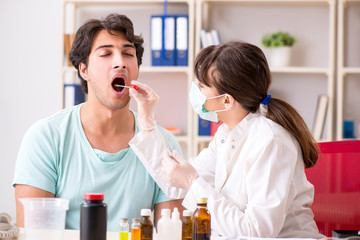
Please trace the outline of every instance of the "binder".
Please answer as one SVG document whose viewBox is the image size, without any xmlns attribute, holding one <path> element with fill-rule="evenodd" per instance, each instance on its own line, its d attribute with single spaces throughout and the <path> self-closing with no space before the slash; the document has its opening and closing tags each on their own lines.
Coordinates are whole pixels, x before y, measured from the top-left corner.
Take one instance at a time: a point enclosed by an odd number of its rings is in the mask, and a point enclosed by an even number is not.
<svg viewBox="0 0 360 240">
<path fill-rule="evenodd" d="M 205 28 L 204 30 L 203 28 L 200 32 L 200 36 L 201 44 L 202 48 L 204 48 L 208 46 L 209 46 L 207 35 Z"/>
<path fill-rule="evenodd" d="M 218 30 L 213 29 L 213 30 L 210 31 L 210 32 L 212 39 L 214 45 L 219 45 L 221 43 L 220 36 Z"/>
<path fill-rule="evenodd" d="M 198 135 L 201 136 L 210 136 L 211 122 L 207 120 L 203 119 L 199 117 L 199 118 Z"/>
<path fill-rule="evenodd" d="M 150 28 L 151 36 L 151 56 L 152 66 L 161 66 L 162 64 L 162 57 L 163 37 L 163 17 L 159 15 L 154 15 L 152 16 L 151 17 L 151 24 Z"/>
<path fill-rule="evenodd" d="M 81 85 L 74 83 L 70 83 L 68 84 L 64 84 L 64 108 L 71 107 L 75 105 L 79 104 L 85 101 L 85 95 L 81 88 Z"/>
<path fill-rule="evenodd" d="M 162 65 L 164 66 L 175 66 L 175 18 L 177 17 L 168 15 L 163 17 L 163 44 Z"/>
<path fill-rule="evenodd" d="M 180 15 L 176 17 L 176 65 L 179 66 L 187 66 L 188 64 L 188 16 L 186 15 Z"/>
</svg>

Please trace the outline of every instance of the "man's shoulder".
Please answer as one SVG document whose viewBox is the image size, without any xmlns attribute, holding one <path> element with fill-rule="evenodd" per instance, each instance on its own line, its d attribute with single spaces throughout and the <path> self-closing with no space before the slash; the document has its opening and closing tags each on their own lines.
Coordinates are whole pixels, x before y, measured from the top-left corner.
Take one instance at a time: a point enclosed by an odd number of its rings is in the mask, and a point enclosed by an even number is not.
<svg viewBox="0 0 360 240">
<path fill-rule="evenodd" d="M 78 115 L 79 114 L 76 114 L 77 111 L 79 106 L 73 106 L 75 107 L 71 107 L 64 109 L 63 109 L 45 118 L 41 119 L 37 121 L 29 128 L 28 132 L 37 132 L 52 131 L 50 132 L 57 131 L 62 131 L 60 130 L 69 127 L 67 126 L 76 123 Z"/>
</svg>

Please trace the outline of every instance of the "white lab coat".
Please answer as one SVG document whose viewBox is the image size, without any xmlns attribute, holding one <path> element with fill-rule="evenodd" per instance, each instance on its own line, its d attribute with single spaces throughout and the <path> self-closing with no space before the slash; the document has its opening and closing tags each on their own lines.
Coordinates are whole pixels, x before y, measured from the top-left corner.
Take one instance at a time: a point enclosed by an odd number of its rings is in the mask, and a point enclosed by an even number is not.
<svg viewBox="0 0 360 240">
<path fill-rule="evenodd" d="M 277 237 L 284 238 L 324 238 L 319 232 L 313 219 L 313 214 L 309 206 L 313 203 L 314 189 L 312 184 L 307 181 L 304 169 L 304 164 L 300 147 L 294 137 L 282 127 L 258 113 L 249 113 L 231 132 L 224 123 L 219 128 L 208 148 L 204 149 L 191 163 L 198 172 L 200 177 L 196 179 L 187 193 L 182 189 L 171 187 L 164 182 L 161 177 L 161 162 L 165 146 L 161 134 L 155 130 L 146 136 L 140 135 L 136 136 L 131 140 L 130 145 L 138 155 L 148 166 L 145 166 L 168 197 L 184 197 L 183 206 L 191 210 L 195 210 L 197 197 L 208 197 L 208 208 L 211 214 L 211 225 L 213 230 L 223 236 Z"/>
</svg>

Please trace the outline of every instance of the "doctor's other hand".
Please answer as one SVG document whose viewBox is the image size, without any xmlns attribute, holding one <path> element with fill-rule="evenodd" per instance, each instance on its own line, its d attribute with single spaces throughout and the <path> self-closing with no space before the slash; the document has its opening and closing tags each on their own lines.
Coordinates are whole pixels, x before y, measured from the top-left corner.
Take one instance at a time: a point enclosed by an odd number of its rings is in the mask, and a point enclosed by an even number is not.
<svg viewBox="0 0 360 240">
<path fill-rule="evenodd" d="M 155 128 L 156 126 L 155 113 L 155 109 L 156 105 L 159 100 L 159 96 L 147 85 L 134 80 L 130 83 L 138 87 L 137 91 L 133 88 L 129 88 L 130 97 L 134 98 L 137 101 L 138 115 L 137 117 L 139 128 L 143 130 L 151 130 Z"/>
<path fill-rule="evenodd" d="M 168 151 L 165 154 L 162 163 L 162 178 L 168 183 L 173 186 L 181 188 L 188 190 L 192 184 L 199 176 L 195 168 L 187 161 L 182 158 L 177 152 L 178 151 L 173 150 L 171 157 Z"/>
</svg>

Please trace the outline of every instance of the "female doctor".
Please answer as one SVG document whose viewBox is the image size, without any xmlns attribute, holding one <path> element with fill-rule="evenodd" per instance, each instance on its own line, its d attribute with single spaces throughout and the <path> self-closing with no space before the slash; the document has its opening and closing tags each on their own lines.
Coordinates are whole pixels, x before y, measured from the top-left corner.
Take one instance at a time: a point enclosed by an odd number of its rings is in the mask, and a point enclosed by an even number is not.
<svg viewBox="0 0 360 240">
<path fill-rule="evenodd" d="M 190 93 L 190 101 L 194 110 L 201 118 L 216 122 L 220 120 L 224 123 L 219 127 L 212 141 L 196 158 L 187 162 L 174 151 L 164 155 L 166 140 L 155 127 L 154 110 L 158 97 L 147 85 L 132 81 L 140 90 L 130 89 L 130 95 L 137 101 L 139 124 L 143 130 L 131 140 L 130 145 L 138 155 L 147 169 L 168 197 L 184 198 L 183 206 L 191 210 L 195 210 L 197 197 L 207 197 L 209 210 L 212 218 L 212 230 L 223 236 L 236 236 L 292 238 L 322 238 L 313 219 L 313 213 L 309 207 L 313 203 L 314 191 L 313 186 L 307 180 L 304 169 L 315 165 L 318 155 L 316 144 L 304 121 L 294 108 L 287 103 L 268 94 L 271 76 L 267 61 L 262 51 L 256 46 L 243 42 L 230 42 L 216 46 L 209 46 L 199 53 L 195 61 L 195 72 L 197 80 L 193 83 Z"/>
</svg>

